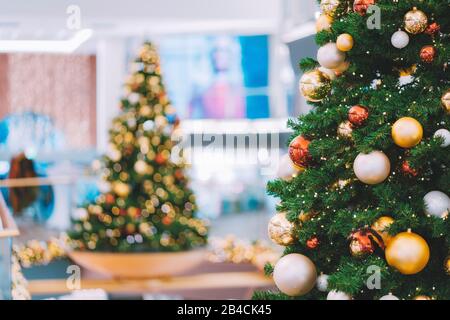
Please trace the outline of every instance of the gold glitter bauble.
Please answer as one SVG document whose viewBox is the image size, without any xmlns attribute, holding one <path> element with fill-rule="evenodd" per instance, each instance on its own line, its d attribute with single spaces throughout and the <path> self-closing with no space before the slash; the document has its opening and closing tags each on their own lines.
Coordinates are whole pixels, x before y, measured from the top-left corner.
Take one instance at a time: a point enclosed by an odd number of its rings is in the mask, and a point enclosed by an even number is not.
<svg viewBox="0 0 450 320">
<path fill-rule="evenodd" d="M 307 72 L 302 76 L 300 80 L 299 87 L 300 91 L 306 100 L 313 102 L 319 102 L 325 98 L 329 94 L 331 90 L 331 81 L 329 77 L 324 73 L 317 69 L 312 71 Z"/>
<path fill-rule="evenodd" d="M 353 130 L 353 126 L 351 122 L 347 120 L 347 121 L 342 122 L 338 127 L 337 132 L 338 136 L 344 138 L 351 139 L 352 137 Z"/>
<path fill-rule="evenodd" d="M 280 245 L 286 246 L 292 244 L 294 241 L 293 231 L 294 227 L 293 223 L 287 220 L 285 213 L 279 213 L 274 216 L 270 219 L 268 226 L 268 234 L 272 241 Z"/>
<path fill-rule="evenodd" d="M 405 14 L 404 18 L 405 30 L 410 33 L 413 34 L 418 34 L 424 32 L 428 25 L 428 19 L 424 12 L 416 8 L 412 8 L 414 9 Z"/>
<path fill-rule="evenodd" d="M 442 96 L 441 101 L 442 105 L 447 113 L 450 113 L 450 89 L 448 89 Z"/>
<path fill-rule="evenodd" d="M 341 4 L 342 3 L 338 0 L 322 0 L 320 6 L 321 9 L 323 13 L 331 17 L 333 17 L 336 15 L 337 11 L 337 10 Z"/>
</svg>

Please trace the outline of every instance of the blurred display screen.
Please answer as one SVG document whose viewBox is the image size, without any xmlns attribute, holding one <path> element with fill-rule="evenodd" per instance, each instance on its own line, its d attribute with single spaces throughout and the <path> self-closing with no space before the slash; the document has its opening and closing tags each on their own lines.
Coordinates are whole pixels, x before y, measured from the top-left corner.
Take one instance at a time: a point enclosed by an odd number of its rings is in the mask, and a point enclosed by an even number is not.
<svg viewBox="0 0 450 320">
<path fill-rule="evenodd" d="M 269 61 L 268 44 L 268 36 L 208 36 L 196 35 L 188 36 L 176 36 L 164 37 L 159 43 L 159 47 L 163 70 L 163 74 L 169 95 L 181 118 L 188 119 L 254 119 L 270 117 L 268 78 Z"/>
</svg>

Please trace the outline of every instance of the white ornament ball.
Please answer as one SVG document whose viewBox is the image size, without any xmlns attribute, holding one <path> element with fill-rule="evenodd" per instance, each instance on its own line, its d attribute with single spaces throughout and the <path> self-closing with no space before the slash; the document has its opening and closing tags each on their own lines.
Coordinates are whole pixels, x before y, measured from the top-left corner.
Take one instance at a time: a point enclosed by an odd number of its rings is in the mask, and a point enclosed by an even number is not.
<svg viewBox="0 0 450 320">
<path fill-rule="evenodd" d="M 435 138 L 440 137 L 441 137 L 445 140 L 444 141 L 441 145 L 441 147 L 446 147 L 450 145 L 450 131 L 446 129 L 440 129 L 436 131 L 434 135 Z"/>
<path fill-rule="evenodd" d="M 405 32 L 401 30 L 399 30 L 392 35 L 391 40 L 392 45 L 396 48 L 401 49 L 406 47 L 409 43 L 409 35 Z"/>
<path fill-rule="evenodd" d="M 276 285 L 280 291 L 289 296 L 299 296 L 307 294 L 315 285 L 317 277 L 317 272 L 314 263 L 306 256 L 299 254 L 288 254 L 280 259 L 276 264 L 273 273 L 273 278 Z"/>
<path fill-rule="evenodd" d="M 364 183 L 371 185 L 377 184 L 382 182 L 389 176 L 391 167 L 389 159 L 383 152 L 379 151 L 372 151 L 371 153 L 367 154 L 360 153 L 354 161 L 353 168 L 354 172 L 358 179 Z"/>
<path fill-rule="evenodd" d="M 87 219 L 89 215 L 88 211 L 84 208 L 77 208 L 73 211 L 72 215 L 72 219 L 73 218 L 76 220 L 85 220 Z"/>
<path fill-rule="evenodd" d="M 280 160 L 277 172 L 277 176 L 282 179 L 285 180 L 290 180 L 298 171 L 292 162 L 292 161 L 289 156 L 289 154 L 284 154 L 280 159 Z"/>
<path fill-rule="evenodd" d="M 348 294 L 344 292 L 335 290 L 333 290 L 329 292 L 327 296 L 327 300 L 352 300 L 352 297 Z"/>
<path fill-rule="evenodd" d="M 450 209 L 450 198 L 444 193 L 440 191 L 431 191 L 424 196 L 425 208 L 425 212 L 428 216 L 432 216 L 440 218 L 444 218 L 448 216 Z"/>
<path fill-rule="evenodd" d="M 391 294 L 387 294 L 389 295 L 382 296 L 379 300 L 400 300 L 399 298 Z"/>
<path fill-rule="evenodd" d="M 324 292 L 328 291 L 328 280 L 329 276 L 325 274 L 321 274 L 317 279 L 316 286 L 319 291 Z"/>
<path fill-rule="evenodd" d="M 346 54 L 338 49 L 335 43 L 331 42 L 319 48 L 317 55 L 317 59 L 320 65 L 325 68 L 332 69 L 338 68 L 345 60 Z"/>
</svg>

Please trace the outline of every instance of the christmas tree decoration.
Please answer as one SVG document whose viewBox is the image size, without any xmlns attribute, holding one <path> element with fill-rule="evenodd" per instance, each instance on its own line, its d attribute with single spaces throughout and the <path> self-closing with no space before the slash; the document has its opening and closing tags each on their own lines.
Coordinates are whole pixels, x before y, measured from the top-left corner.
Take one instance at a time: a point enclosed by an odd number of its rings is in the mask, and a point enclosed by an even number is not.
<svg viewBox="0 0 450 320">
<path fill-rule="evenodd" d="M 353 11 L 361 15 L 362 16 L 366 15 L 367 11 L 367 8 L 368 10 L 369 6 L 374 5 L 376 1 L 374 0 L 354 0 L 353 5 Z"/>
<path fill-rule="evenodd" d="M 301 296 L 307 294 L 315 285 L 317 277 L 317 273 L 316 268 L 312 261 L 306 256 L 299 254 L 288 254 L 280 259 L 276 264 L 273 271 L 273 278 L 276 285 L 280 291 L 289 296 Z"/>
<path fill-rule="evenodd" d="M 349 109 L 348 115 L 348 119 L 352 124 L 356 126 L 360 126 L 364 124 L 364 122 L 368 119 L 369 115 L 369 112 L 367 108 L 363 106 L 359 105 L 355 105 Z"/>
<path fill-rule="evenodd" d="M 424 32 L 429 35 L 434 35 L 440 31 L 440 25 L 438 23 L 434 22 L 428 26 Z"/>
<path fill-rule="evenodd" d="M 392 238 L 387 247 L 385 253 L 387 263 L 396 269 L 401 273 L 405 275 L 411 275 L 416 274 L 423 270 L 427 266 L 430 256 L 430 250 L 426 241 L 419 235 L 408 230 L 407 232 L 403 232 L 398 234 Z"/>
<path fill-rule="evenodd" d="M 428 301 L 429 300 L 433 300 L 429 297 L 424 295 L 419 295 L 421 296 L 417 296 L 412 299 L 415 300 L 424 300 Z"/>
<path fill-rule="evenodd" d="M 294 227 L 293 223 L 287 220 L 285 213 L 278 213 L 271 218 L 268 225 L 268 234 L 271 240 L 275 243 L 284 246 L 291 245 L 294 241 L 294 235 L 293 233 Z"/>
<path fill-rule="evenodd" d="M 325 31 L 329 31 L 333 22 L 333 18 L 328 15 L 324 14 L 321 14 L 316 21 L 316 31 L 318 32 Z"/>
<path fill-rule="evenodd" d="M 409 37 L 407 33 L 401 30 L 398 30 L 393 34 L 391 38 L 391 42 L 394 47 L 398 49 L 402 49 L 409 45 Z"/>
<path fill-rule="evenodd" d="M 312 237 L 306 241 L 306 247 L 309 249 L 314 249 L 318 247 L 320 243 L 320 242 L 317 236 L 314 236 Z"/>
<path fill-rule="evenodd" d="M 450 275 L 450 256 L 448 256 L 445 261 L 444 264 L 444 269 L 447 275 Z"/>
<path fill-rule="evenodd" d="M 345 61 L 341 63 L 337 68 L 333 68 L 333 70 L 337 76 L 339 76 L 343 74 L 344 72 L 348 70 L 350 66 L 350 62 L 349 61 Z"/>
<path fill-rule="evenodd" d="M 417 170 L 414 169 L 410 167 L 409 162 L 407 160 L 403 161 L 403 162 L 401 166 L 401 170 L 404 175 L 412 177 L 416 177 L 418 174 Z"/>
<path fill-rule="evenodd" d="M 383 296 L 378 300 L 400 300 L 400 299 L 392 294 L 388 294 L 388 295 Z"/>
<path fill-rule="evenodd" d="M 448 206 L 450 164 L 448 155 L 449 141 L 450 88 L 448 82 L 450 42 L 449 33 L 450 17 L 442 1 L 368 1 L 342 0 L 333 13 L 331 25 L 316 35 L 315 40 L 318 47 L 317 59 L 306 57 L 299 61 L 301 72 L 309 72 L 315 68 L 328 75 L 331 83 L 329 93 L 318 103 L 310 103 L 310 111 L 288 121 L 288 126 L 293 132 L 291 138 L 302 136 L 313 142 L 307 148 L 311 158 L 307 169 L 287 182 L 280 179 L 268 182 L 268 194 L 279 198 L 280 207 L 289 209 L 290 215 L 301 211 L 295 223 L 297 240 L 285 250 L 285 254 L 307 254 L 319 271 L 328 274 L 329 285 L 320 290 L 318 277 L 315 290 L 303 295 L 301 299 L 324 299 L 387 300 L 392 299 L 409 300 L 418 295 L 426 295 L 435 300 L 449 300 L 450 296 L 446 263 L 450 254 Z M 368 270 L 375 266 L 382 272 L 381 290 L 368 290 Z M 426 209 L 424 196 L 432 190 L 439 190 L 445 194 L 445 201 L 439 200 Z M 259 298 L 287 299 L 283 293 L 271 293 L 254 295 Z M 345 33 L 353 37 L 353 48 L 341 46 Z M 430 54 L 421 60 L 420 51 L 423 46 L 432 46 Z M 316 236 L 320 242 L 314 250 L 308 244 Z M 331 77 L 327 69 L 332 69 L 337 77 Z M 373 12 L 369 9 L 370 4 L 375 4 Z M 412 228 L 415 232 L 403 232 Z"/>
<path fill-rule="evenodd" d="M 434 135 L 434 138 L 438 138 L 438 137 L 443 139 L 442 145 L 440 146 L 444 148 L 450 145 L 450 131 L 446 129 L 440 129 L 436 131 Z"/>
<path fill-rule="evenodd" d="M 450 89 L 449 89 L 442 95 L 441 100 L 442 106 L 443 106 L 445 111 L 448 113 L 450 113 Z"/>
<path fill-rule="evenodd" d="M 427 193 L 424 197 L 425 213 L 428 216 L 433 216 L 439 218 L 447 218 L 450 211 L 450 198 L 444 193 L 440 191 L 432 191 Z"/>
<path fill-rule="evenodd" d="M 387 246 L 392 238 L 392 237 L 387 230 L 393 224 L 395 220 L 391 217 L 387 216 L 383 216 L 379 218 L 372 224 L 371 229 L 373 229 L 376 233 L 380 235 L 382 239 L 385 246 Z"/>
<path fill-rule="evenodd" d="M 344 34 L 339 35 L 336 41 L 336 46 L 338 50 L 345 52 L 349 51 L 353 48 L 354 42 L 354 41 L 353 37 L 349 34 L 346 33 Z"/>
<path fill-rule="evenodd" d="M 321 291 L 322 292 L 327 292 L 328 290 L 328 280 L 329 276 L 325 274 L 320 274 L 317 279 L 316 284 L 317 290 Z"/>
<path fill-rule="evenodd" d="M 432 63 L 434 60 L 437 53 L 436 49 L 435 47 L 431 45 L 427 45 L 422 48 L 420 52 L 420 57 L 423 62 L 428 63 Z"/>
<path fill-rule="evenodd" d="M 286 154 L 281 157 L 277 172 L 277 176 L 282 179 L 286 181 L 290 181 L 295 175 L 305 170 L 304 169 L 304 168 L 296 165 L 292 162 L 289 156 L 289 154 Z"/>
<path fill-rule="evenodd" d="M 353 130 L 353 126 L 351 122 L 347 120 L 343 122 L 338 126 L 337 133 L 339 137 L 347 139 L 351 139 L 352 137 Z"/>
<path fill-rule="evenodd" d="M 393 126 L 391 131 L 392 133 L 392 137 L 395 143 L 399 146 L 403 148 L 411 148 L 419 144 L 422 139 L 423 135 L 423 127 L 418 121 L 413 118 L 409 117 L 403 117 L 395 122 Z"/>
<path fill-rule="evenodd" d="M 326 299 L 329 300 L 353 300 L 352 296 L 344 292 L 335 290 L 333 290 L 329 292 Z"/>
<path fill-rule="evenodd" d="M 372 151 L 371 153 L 367 154 L 360 153 L 356 158 L 353 164 L 353 169 L 356 176 L 363 183 L 371 185 L 378 184 L 382 182 L 389 176 L 391 167 L 389 158 L 381 151 Z"/>
<path fill-rule="evenodd" d="M 334 17 L 337 13 L 338 9 L 341 4 L 341 1 L 339 0 L 321 0 L 320 7 L 323 13 L 331 17 Z"/>
<path fill-rule="evenodd" d="M 326 75 L 331 80 L 335 80 L 336 78 L 337 77 L 335 72 L 333 71 L 335 70 L 325 68 L 323 67 L 319 67 L 318 70 Z"/>
<path fill-rule="evenodd" d="M 319 48 L 317 55 L 317 60 L 321 66 L 330 69 L 334 69 L 339 67 L 345 60 L 346 54 L 338 49 L 336 43 L 330 42 Z"/>
<path fill-rule="evenodd" d="M 162 79 L 159 57 L 155 47 L 149 43 L 145 43 L 139 53 L 138 57 L 134 63 L 135 70 L 127 82 L 127 90 L 121 102 L 121 112 L 113 119 L 110 134 L 110 145 L 108 153 L 103 162 L 105 184 L 109 184 L 112 190 L 98 196 L 94 203 L 86 204 L 88 215 L 76 217 L 69 235 L 74 246 L 74 254 L 96 254 L 92 252 L 77 252 L 83 250 L 109 252 L 112 256 L 119 257 L 113 253 L 131 253 L 138 252 L 143 255 L 160 252 L 186 251 L 203 247 L 206 243 L 208 229 L 205 222 L 197 218 L 195 198 L 188 186 L 189 180 L 183 173 L 186 166 L 181 156 L 178 163 L 171 162 L 171 152 L 174 145 L 172 138 L 175 121 L 174 110 L 168 99 Z"/>
<path fill-rule="evenodd" d="M 310 143 L 311 142 L 302 136 L 300 135 L 298 136 L 292 140 L 289 146 L 289 154 L 290 158 L 295 165 L 302 167 L 308 167 L 312 159 L 311 155 L 310 155 L 308 147 Z"/>
<path fill-rule="evenodd" d="M 425 31 L 428 25 L 428 19 L 426 15 L 423 11 L 419 10 L 415 7 L 413 9 L 405 14 L 404 19 L 405 30 L 409 33 L 413 34 L 417 34 L 421 33 Z"/>
<path fill-rule="evenodd" d="M 117 181 L 112 184 L 112 189 L 119 197 L 126 198 L 129 194 L 131 190 L 130 186 L 128 184 L 118 181 Z"/>
<path fill-rule="evenodd" d="M 368 228 L 363 228 L 353 232 L 349 237 L 350 242 L 349 244 L 350 252 L 353 257 L 360 258 L 364 257 L 375 252 L 376 249 L 379 248 L 384 249 L 383 241 L 380 235 L 375 231 Z"/>
<path fill-rule="evenodd" d="M 331 81 L 329 77 L 324 73 L 317 69 L 312 71 L 306 72 L 301 78 L 299 83 L 299 87 L 300 91 L 306 100 L 313 102 L 319 102 L 329 95 L 331 91 Z"/>
</svg>

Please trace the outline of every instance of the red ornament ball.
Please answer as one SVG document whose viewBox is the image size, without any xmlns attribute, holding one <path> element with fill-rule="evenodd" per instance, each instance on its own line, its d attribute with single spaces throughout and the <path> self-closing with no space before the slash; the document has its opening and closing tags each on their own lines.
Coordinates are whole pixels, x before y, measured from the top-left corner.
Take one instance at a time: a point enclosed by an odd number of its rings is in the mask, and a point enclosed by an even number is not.
<svg viewBox="0 0 450 320">
<path fill-rule="evenodd" d="M 429 35 L 433 35 L 440 31 L 440 25 L 435 22 L 433 22 L 428 26 L 424 32 Z"/>
<path fill-rule="evenodd" d="M 348 119 L 352 124 L 356 126 L 360 126 L 367 120 L 369 116 L 369 112 L 367 108 L 363 106 L 359 105 L 355 105 L 349 109 L 348 115 Z"/>
<path fill-rule="evenodd" d="M 363 228 L 353 232 L 349 237 L 350 242 L 349 246 L 351 255 L 358 258 L 374 253 L 377 248 L 384 249 L 384 244 L 382 239 L 380 235 L 375 231 L 369 228 Z"/>
<path fill-rule="evenodd" d="M 165 163 L 166 161 L 166 159 L 162 153 L 158 153 L 155 158 L 156 163 L 161 165 Z"/>
<path fill-rule="evenodd" d="M 366 15 L 368 7 L 375 4 L 376 1 L 374 0 L 355 0 L 353 4 L 353 11 L 361 15 L 362 16 Z"/>
<path fill-rule="evenodd" d="M 436 48 L 430 45 L 427 45 L 422 48 L 420 52 L 420 57 L 423 62 L 427 63 L 431 63 L 433 62 L 437 52 Z"/>
<path fill-rule="evenodd" d="M 418 174 L 417 170 L 414 169 L 410 167 L 409 162 L 405 160 L 402 164 L 401 169 L 402 173 L 405 175 L 413 177 L 416 177 Z"/>
<path fill-rule="evenodd" d="M 306 245 L 309 249 L 313 249 L 317 248 L 320 243 L 319 238 L 318 240 L 317 236 L 314 236 L 312 237 L 306 241 Z"/>
<path fill-rule="evenodd" d="M 115 203 L 115 198 L 112 194 L 108 193 L 105 196 L 105 203 L 111 205 Z"/>
<path fill-rule="evenodd" d="M 310 141 L 303 137 L 303 136 L 300 135 L 293 139 L 289 146 L 289 154 L 290 158 L 295 165 L 302 167 L 307 167 L 311 161 L 311 155 L 310 155 L 308 147 L 309 147 Z"/>
</svg>

